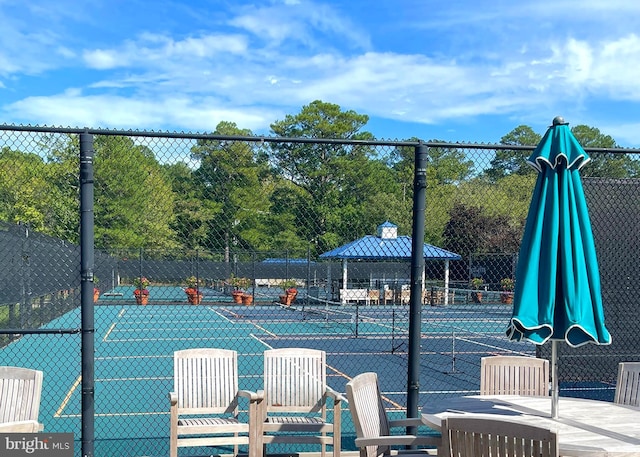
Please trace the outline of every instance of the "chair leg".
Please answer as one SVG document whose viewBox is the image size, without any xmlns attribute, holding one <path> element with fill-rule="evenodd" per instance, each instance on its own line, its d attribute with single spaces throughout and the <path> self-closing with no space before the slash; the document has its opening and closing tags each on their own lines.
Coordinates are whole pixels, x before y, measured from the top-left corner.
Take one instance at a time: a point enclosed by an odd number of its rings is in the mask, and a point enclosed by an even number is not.
<svg viewBox="0 0 640 457">
<path fill-rule="evenodd" d="M 174 433 L 171 433 L 170 440 L 170 457 L 177 457 L 177 438 Z"/>
<path fill-rule="evenodd" d="M 342 412 L 340 402 L 335 402 L 333 408 L 333 415 L 334 413 L 333 422 L 333 430 L 332 434 L 333 438 L 333 457 L 340 457 L 341 451 L 341 437 L 342 423 L 341 425 Z"/>
</svg>

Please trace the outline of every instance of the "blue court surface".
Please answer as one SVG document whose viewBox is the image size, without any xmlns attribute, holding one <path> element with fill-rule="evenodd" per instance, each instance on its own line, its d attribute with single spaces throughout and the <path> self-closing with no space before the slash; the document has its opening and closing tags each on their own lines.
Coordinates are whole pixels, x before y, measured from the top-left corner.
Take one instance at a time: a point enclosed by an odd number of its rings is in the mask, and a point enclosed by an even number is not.
<svg viewBox="0 0 640 457">
<path fill-rule="evenodd" d="M 95 308 L 95 421 L 96 455 L 141 456 L 168 455 L 169 407 L 167 395 L 173 388 L 173 351 L 196 347 L 221 347 L 238 351 L 241 389 L 258 390 L 262 388 L 262 354 L 265 349 L 281 347 L 310 347 L 327 351 L 328 382 L 335 390 L 345 393 L 345 383 L 361 372 L 378 370 L 382 389 L 391 416 L 403 416 L 406 402 L 408 307 L 346 306 L 325 305 L 284 307 L 274 302 L 249 306 L 226 303 L 187 305 L 181 288 L 165 292 L 166 302 L 185 302 L 180 304 L 152 304 L 145 306 L 117 303 L 132 296 L 132 290 L 122 290 L 122 295 L 102 296 Z M 504 334 L 507 319 L 503 310 L 488 307 L 481 312 L 463 308 L 451 309 L 425 307 L 423 311 L 420 399 L 423 404 L 431 398 L 476 393 L 479 385 L 479 360 L 483 355 L 498 353 L 533 354 L 533 345 L 507 341 Z M 31 355 L 29 366 L 45 370 L 43 399 L 40 417 L 47 432 L 73 432 L 80 438 L 81 387 L 80 340 L 78 336 L 26 335 L 11 344 L 11 350 Z M 353 425 L 345 403 L 343 413 L 343 450 L 355 450 Z M 75 310 L 49 323 L 50 328 L 77 328 L 80 324 L 80 310 Z M 51 370 L 51 357 L 58 358 L 58 370 Z M 98 449 L 112 449 L 107 453 L 98 453 Z"/>
</svg>

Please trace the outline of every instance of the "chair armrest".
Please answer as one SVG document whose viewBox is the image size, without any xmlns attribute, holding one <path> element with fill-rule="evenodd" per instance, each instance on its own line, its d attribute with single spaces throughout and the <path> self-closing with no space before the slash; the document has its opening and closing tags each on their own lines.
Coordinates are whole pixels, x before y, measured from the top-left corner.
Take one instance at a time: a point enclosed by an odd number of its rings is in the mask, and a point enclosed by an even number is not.
<svg viewBox="0 0 640 457">
<path fill-rule="evenodd" d="M 25 420 L 21 421 L 16 421 L 10 422 L 0 423 L 0 433 L 34 433 L 43 430 L 43 425 L 38 422 L 34 420 Z"/>
<path fill-rule="evenodd" d="M 327 386 L 326 388 L 326 392 L 325 393 L 327 397 L 331 398 L 335 401 L 348 403 L 347 399 L 340 393 L 331 388 L 331 387 Z"/>
<path fill-rule="evenodd" d="M 264 396 L 262 392 L 256 392 L 245 390 L 238 390 L 238 395 L 249 399 L 250 402 L 254 402 L 263 400 Z"/>
<path fill-rule="evenodd" d="M 259 400 L 257 401 L 258 417 L 262 419 L 258 422 L 266 420 L 267 416 L 267 406 L 265 401 L 264 403 L 265 394 L 264 390 L 256 390 L 256 394 Z"/>
<path fill-rule="evenodd" d="M 423 427 L 433 432 L 434 433 L 429 433 L 425 431 L 427 433 L 421 433 L 416 436 L 421 437 L 437 437 L 439 440 L 441 436 L 440 429 L 432 428 L 429 424 L 425 424 L 420 418 L 407 418 L 403 419 L 397 419 L 389 421 L 389 428 L 397 428 L 401 427 L 406 429 L 408 427 Z"/>
<path fill-rule="evenodd" d="M 174 392 L 170 392 L 168 395 L 168 396 L 170 403 L 171 406 L 176 406 L 178 401 L 178 397 L 176 393 Z"/>
<path fill-rule="evenodd" d="M 421 426 L 428 427 L 428 425 L 423 422 L 420 418 L 407 418 L 403 419 L 399 419 L 389 420 L 389 427 L 406 427 Z"/>
<path fill-rule="evenodd" d="M 356 446 L 360 448 L 367 446 L 396 446 L 419 445 L 426 445 L 441 446 L 441 438 L 438 436 L 426 436 L 404 435 L 391 435 L 393 436 L 370 437 L 356 438 L 355 441 Z"/>
</svg>

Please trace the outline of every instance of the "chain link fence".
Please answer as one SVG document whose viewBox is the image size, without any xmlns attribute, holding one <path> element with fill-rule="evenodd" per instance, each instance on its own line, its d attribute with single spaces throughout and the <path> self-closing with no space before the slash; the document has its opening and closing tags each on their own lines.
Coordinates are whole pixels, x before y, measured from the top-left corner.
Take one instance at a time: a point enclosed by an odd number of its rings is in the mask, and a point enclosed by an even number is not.
<svg viewBox="0 0 640 457">
<path fill-rule="evenodd" d="M 79 132 L 74 130 L 4 127 L 0 134 L 0 364 L 43 369 L 45 378 L 40 417 L 48 432 L 74 432 L 79 451 L 83 427 L 82 354 L 81 321 L 93 315 L 95 386 L 95 456 L 168 456 L 169 412 L 168 394 L 173 388 L 173 351 L 194 347 L 225 347 L 239 351 L 241 389 L 261 390 L 262 351 L 279 347 L 310 347 L 327 351 L 329 385 L 344 394 L 346 381 L 360 372 L 377 371 L 390 414 L 406 416 L 411 274 L 410 257 L 369 253 L 349 258 L 322 255 L 365 238 L 381 244 L 412 235 L 416 146 L 426 144 L 428 155 L 425 224 L 425 241 L 434 254 L 426 256 L 421 303 L 420 404 L 442 397 L 478 392 L 480 357 L 492 354 L 527 354 L 550 358 L 549 348 L 508 341 L 505 332 L 511 314 L 510 297 L 522 232 L 536 176 L 523 162 L 533 148 L 495 145 L 289 139 L 140 132 L 93 131 L 94 276 L 82 278 Z M 592 150 L 594 168 L 585 167 L 583 180 L 597 244 L 607 325 L 614 339 L 610 347 L 561 348 L 559 358 L 561 394 L 612 400 L 618 361 L 640 360 L 638 328 L 640 190 L 638 151 Z M 82 312 L 82 281 L 93 279 L 94 301 L 91 315 Z M 354 430 L 345 407 L 343 449 L 354 450 Z M 203 455 L 208 450 L 184 449 L 180 455 Z"/>
</svg>

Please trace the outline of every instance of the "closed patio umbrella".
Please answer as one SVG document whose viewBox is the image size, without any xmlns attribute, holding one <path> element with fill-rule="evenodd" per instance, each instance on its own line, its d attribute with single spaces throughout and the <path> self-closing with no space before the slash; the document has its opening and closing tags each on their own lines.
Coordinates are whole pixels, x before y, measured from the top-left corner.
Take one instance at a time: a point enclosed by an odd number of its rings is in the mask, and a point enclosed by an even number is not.
<svg viewBox="0 0 640 457">
<path fill-rule="evenodd" d="M 512 316 L 506 334 L 513 340 L 525 339 L 539 345 L 552 341 L 552 417 L 558 416 L 557 341 L 564 341 L 574 348 L 589 343 L 604 345 L 611 343 L 611 337 L 605 326 L 598 267 L 593 236 L 579 171 L 590 159 L 573 135 L 567 123 L 557 116 L 527 162 L 539 172 L 527 218 L 517 266 Z"/>
</svg>

